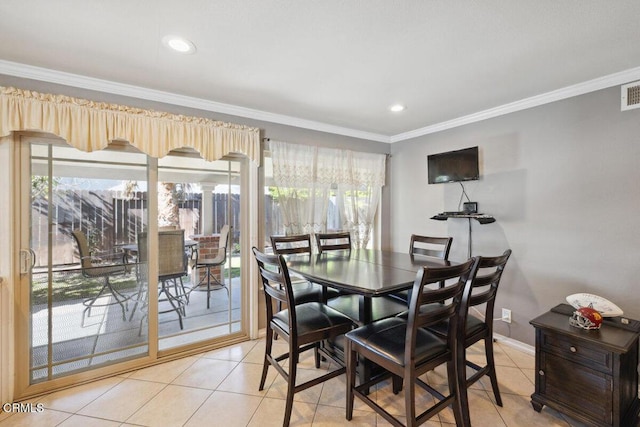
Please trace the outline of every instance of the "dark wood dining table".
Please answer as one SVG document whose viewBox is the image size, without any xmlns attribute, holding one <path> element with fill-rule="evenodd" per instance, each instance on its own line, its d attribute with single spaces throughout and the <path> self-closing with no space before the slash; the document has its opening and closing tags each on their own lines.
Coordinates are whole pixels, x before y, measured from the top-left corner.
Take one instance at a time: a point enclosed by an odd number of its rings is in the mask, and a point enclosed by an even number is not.
<svg viewBox="0 0 640 427">
<path fill-rule="evenodd" d="M 367 249 L 354 249 L 345 251 L 324 252 L 316 255 L 301 254 L 289 255 L 286 258 L 288 269 L 312 282 L 335 288 L 346 293 L 361 295 L 359 308 L 360 322 L 366 324 L 372 322 L 372 298 L 412 288 L 418 270 L 423 267 L 439 267 L 451 265 L 451 262 L 437 258 L 406 253 Z"/>
<path fill-rule="evenodd" d="M 285 256 L 289 270 L 301 276 L 314 283 L 335 288 L 348 294 L 354 294 L 358 296 L 359 312 L 357 316 L 360 324 L 368 324 L 374 320 L 374 313 L 376 304 L 375 297 L 385 296 L 395 292 L 410 289 L 415 281 L 418 270 L 424 267 L 440 267 L 452 265 L 456 263 L 432 257 L 405 253 L 367 249 L 354 249 L 350 250 L 325 252 L 321 254 L 298 254 Z M 358 369 L 361 381 L 365 381 L 370 378 L 372 368 L 369 363 L 360 363 Z"/>
</svg>

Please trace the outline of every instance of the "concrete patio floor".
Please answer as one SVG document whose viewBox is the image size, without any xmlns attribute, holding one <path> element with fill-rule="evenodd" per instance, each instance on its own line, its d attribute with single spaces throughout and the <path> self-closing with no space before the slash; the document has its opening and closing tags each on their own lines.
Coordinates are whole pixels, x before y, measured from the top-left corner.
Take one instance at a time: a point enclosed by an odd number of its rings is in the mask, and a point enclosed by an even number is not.
<svg viewBox="0 0 640 427">
<path fill-rule="evenodd" d="M 126 320 L 123 320 L 122 308 L 117 304 L 107 305 L 113 297 L 109 295 L 100 298 L 87 316 L 82 299 L 68 300 L 53 303 L 51 310 L 51 341 L 49 345 L 49 310 L 45 304 L 32 307 L 32 366 L 32 382 L 48 379 L 49 350 L 51 354 L 52 377 L 86 369 L 146 354 L 148 350 L 148 321 L 144 304 L 136 304 L 134 299 L 127 301 Z M 221 337 L 241 330 L 241 287 L 239 278 L 233 278 L 229 287 L 232 300 L 223 288 L 211 292 L 210 309 L 206 305 L 207 293 L 195 287 L 189 294 L 189 302 L 185 306 L 185 314 L 183 318 L 183 329 L 180 328 L 178 315 L 174 310 L 159 314 L 159 348 L 162 350 L 200 341 Z M 160 312 L 171 308 L 166 301 L 158 303 Z M 190 276 L 182 278 L 187 289 L 191 289 Z"/>
</svg>

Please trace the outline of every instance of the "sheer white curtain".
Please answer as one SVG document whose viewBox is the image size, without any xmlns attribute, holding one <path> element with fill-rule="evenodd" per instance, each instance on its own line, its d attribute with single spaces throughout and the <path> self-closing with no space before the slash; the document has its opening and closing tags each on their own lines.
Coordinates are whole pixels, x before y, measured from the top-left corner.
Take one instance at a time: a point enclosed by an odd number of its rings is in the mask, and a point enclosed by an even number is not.
<svg viewBox="0 0 640 427">
<path fill-rule="evenodd" d="M 271 141 L 270 146 L 273 165 L 273 178 L 276 185 L 276 194 L 283 217 L 283 224 L 287 235 L 319 232 L 326 230 L 327 212 L 329 201 L 329 194 L 331 183 L 316 182 L 316 174 L 318 147 Z"/>
<path fill-rule="evenodd" d="M 343 158 L 345 176 L 338 185 L 338 203 L 340 210 L 343 229 L 350 230 L 354 245 L 359 248 L 366 248 L 371 236 L 382 187 L 385 181 L 385 163 L 386 159 L 385 155 L 347 151 Z"/>
<path fill-rule="evenodd" d="M 277 188 L 276 192 L 283 214 L 286 234 L 310 233 L 327 231 L 327 215 L 332 194 L 335 194 L 339 210 L 342 229 L 351 231 L 353 241 L 356 247 L 367 247 L 379 202 L 380 191 L 385 181 L 385 155 L 350 151 L 271 141 L 270 146 L 273 164 L 273 177 Z"/>
</svg>

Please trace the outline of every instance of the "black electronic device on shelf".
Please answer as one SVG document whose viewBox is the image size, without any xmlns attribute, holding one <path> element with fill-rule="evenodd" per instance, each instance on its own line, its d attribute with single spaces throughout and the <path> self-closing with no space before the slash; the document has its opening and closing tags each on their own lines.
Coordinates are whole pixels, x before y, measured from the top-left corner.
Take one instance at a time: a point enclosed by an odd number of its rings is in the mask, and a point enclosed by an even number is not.
<svg viewBox="0 0 640 427">
<path fill-rule="evenodd" d="M 446 211 L 435 215 L 430 219 L 436 220 L 445 221 L 451 218 L 464 218 L 468 219 L 469 224 L 468 225 L 468 256 L 471 257 L 472 251 L 472 233 L 471 220 L 473 219 L 477 220 L 481 224 L 487 224 L 492 223 L 496 221 L 493 216 L 479 213 L 469 213 L 457 211 Z"/>
</svg>

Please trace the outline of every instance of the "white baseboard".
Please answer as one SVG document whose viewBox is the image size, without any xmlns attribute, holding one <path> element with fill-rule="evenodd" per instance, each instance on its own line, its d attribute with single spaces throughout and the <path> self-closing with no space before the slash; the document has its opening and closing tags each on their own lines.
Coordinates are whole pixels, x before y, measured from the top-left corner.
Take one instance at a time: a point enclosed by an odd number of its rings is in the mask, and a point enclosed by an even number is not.
<svg viewBox="0 0 640 427">
<path fill-rule="evenodd" d="M 535 356 L 535 347 L 530 345 L 499 334 L 494 334 L 494 338 L 496 341 L 518 350 L 533 356 Z"/>
</svg>

